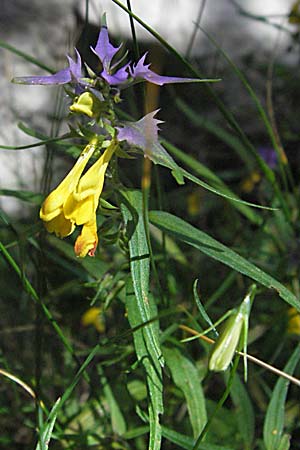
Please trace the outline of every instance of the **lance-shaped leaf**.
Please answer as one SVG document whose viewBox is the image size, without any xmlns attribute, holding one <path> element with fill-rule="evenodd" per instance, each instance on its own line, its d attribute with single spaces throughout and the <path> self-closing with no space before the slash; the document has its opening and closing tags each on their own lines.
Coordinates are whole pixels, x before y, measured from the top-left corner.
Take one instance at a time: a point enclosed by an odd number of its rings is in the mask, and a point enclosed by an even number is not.
<svg viewBox="0 0 300 450">
<path fill-rule="evenodd" d="M 125 222 L 129 244 L 131 276 L 131 280 L 128 280 L 126 288 L 126 305 L 129 322 L 132 328 L 138 328 L 134 333 L 134 344 L 138 360 L 143 364 L 146 373 L 149 398 L 149 423 L 150 427 L 149 450 L 159 450 L 161 439 L 161 428 L 159 416 L 163 413 L 163 408 L 162 391 L 163 391 L 161 366 L 163 365 L 163 357 L 160 349 L 158 321 L 148 322 L 157 316 L 157 310 L 155 302 L 149 291 L 149 280 L 150 268 L 149 253 L 143 217 L 143 204 L 141 191 L 132 191 L 122 192 L 121 204 L 121 208 Z"/>
<path fill-rule="evenodd" d="M 207 234 L 189 224 L 183 220 L 171 214 L 161 211 L 151 211 L 149 216 L 151 223 L 172 236 L 198 249 L 203 253 L 245 275 L 270 289 L 273 289 L 285 301 L 300 311 L 300 302 L 298 298 L 281 283 L 255 265 L 232 250 Z"/>
</svg>

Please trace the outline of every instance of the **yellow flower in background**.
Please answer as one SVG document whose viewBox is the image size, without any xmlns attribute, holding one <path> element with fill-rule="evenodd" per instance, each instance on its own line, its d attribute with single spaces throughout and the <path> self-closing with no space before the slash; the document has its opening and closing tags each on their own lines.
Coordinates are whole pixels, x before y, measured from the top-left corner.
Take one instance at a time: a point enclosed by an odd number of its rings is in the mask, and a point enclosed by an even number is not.
<svg viewBox="0 0 300 450">
<path fill-rule="evenodd" d="M 102 155 L 87 171 L 83 176 L 82 174 L 97 145 L 97 139 L 93 139 L 85 148 L 74 166 L 66 177 L 55 190 L 51 192 L 44 202 L 40 211 L 40 217 L 44 222 L 46 227 L 49 232 L 54 232 L 57 236 L 62 237 L 70 235 L 74 230 L 76 226 L 82 225 L 82 231 L 75 243 L 75 252 L 77 256 L 84 257 L 88 254 L 93 256 L 97 246 L 98 242 L 96 218 L 96 212 L 100 196 L 103 188 L 105 173 L 109 162 L 115 150 L 115 144 L 113 143 L 106 149 Z"/>
<path fill-rule="evenodd" d="M 81 324 L 85 327 L 92 325 L 94 326 L 99 333 L 103 333 L 105 330 L 105 326 L 104 322 L 101 308 L 97 307 L 91 307 L 82 315 L 81 320 Z"/>
<path fill-rule="evenodd" d="M 261 176 L 259 172 L 257 171 L 252 171 L 249 176 L 244 179 L 241 184 L 241 188 L 243 192 L 248 193 L 252 192 L 255 187 L 256 184 L 261 180 Z"/>
<path fill-rule="evenodd" d="M 296 309 L 292 307 L 288 311 L 288 326 L 287 330 L 289 334 L 293 334 L 300 335 L 300 315 Z"/>
<path fill-rule="evenodd" d="M 202 194 L 200 190 L 195 190 L 187 196 L 187 210 L 189 215 L 192 216 L 196 216 L 200 213 L 201 207 L 201 198 Z"/>
</svg>

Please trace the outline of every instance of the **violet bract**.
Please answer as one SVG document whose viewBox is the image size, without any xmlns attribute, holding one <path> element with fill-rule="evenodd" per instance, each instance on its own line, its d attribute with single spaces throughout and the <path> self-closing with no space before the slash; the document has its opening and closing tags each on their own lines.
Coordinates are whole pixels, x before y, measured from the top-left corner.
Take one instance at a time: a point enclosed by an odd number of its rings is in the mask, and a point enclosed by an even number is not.
<svg viewBox="0 0 300 450">
<path fill-rule="evenodd" d="M 52 75 L 40 76 L 35 76 L 15 77 L 12 82 L 21 84 L 38 85 L 63 85 L 68 83 L 81 84 L 85 85 L 82 78 L 82 66 L 81 57 L 77 49 L 75 47 L 76 56 L 77 60 L 75 62 L 71 57 L 67 55 L 67 58 L 69 63 L 69 67 L 61 70 L 57 72 Z"/>
</svg>

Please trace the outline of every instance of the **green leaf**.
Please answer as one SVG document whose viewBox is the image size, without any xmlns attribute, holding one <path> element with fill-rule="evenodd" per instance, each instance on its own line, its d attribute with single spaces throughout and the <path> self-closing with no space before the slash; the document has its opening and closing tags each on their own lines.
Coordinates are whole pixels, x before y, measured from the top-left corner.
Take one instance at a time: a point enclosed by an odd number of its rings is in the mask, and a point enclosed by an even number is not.
<svg viewBox="0 0 300 450">
<path fill-rule="evenodd" d="M 286 434 L 284 434 L 281 439 L 278 448 L 278 450 L 289 450 L 290 446 L 290 435 Z"/>
<path fill-rule="evenodd" d="M 237 423 L 240 431 L 241 436 L 244 442 L 244 450 L 250 450 L 253 448 L 253 444 L 255 427 L 255 417 L 252 403 L 246 389 L 244 385 L 236 372 L 231 388 L 230 395 L 235 406 L 236 412 Z M 226 377 L 228 382 L 228 376 Z"/>
<path fill-rule="evenodd" d="M 194 440 L 189 436 L 184 435 L 178 432 L 163 426 L 162 429 L 163 436 L 168 440 L 178 446 L 178 449 L 193 450 L 194 446 Z M 212 444 L 205 442 L 206 443 L 201 443 L 199 447 L 198 446 L 199 450 L 232 450 L 231 448 L 226 446 L 227 447 Z"/>
<path fill-rule="evenodd" d="M 149 254 L 149 250 L 147 242 L 143 214 L 143 201 L 141 191 L 132 190 L 121 193 L 121 209 L 125 222 L 129 248 L 130 257 L 131 279 L 127 281 L 126 290 L 126 305 L 130 326 L 133 328 L 139 327 L 134 333 L 134 343 L 136 352 L 138 359 L 144 366 L 147 378 L 147 382 L 149 397 L 149 423 L 150 427 L 149 450 L 159 450 L 161 441 L 161 428 L 159 416 L 163 413 L 163 403 L 162 394 L 163 390 L 161 365 L 163 365 L 163 360 L 159 340 L 159 328 L 158 321 L 147 323 L 157 316 L 157 309 L 153 298 L 149 293 L 149 277 L 150 271 Z"/>
<path fill-rule="evenodd" d="M 172 258 L 178 262 L 179 263 L 185 265 L 187 265 L 187 259 L 186 257 L 175 241 L 168 236 L 163 236 L 163 233 L 158 228 L 151 224 L 149 224 L 149 227 L 151 235 L 161 246 L 164 246 L 164 249 L 170 258 Z"/>
<path fill-rule="evenodd" d="M 163 403 L 162 394 L 163 390 L 162 377 L 162 372 L 160 362 L 157 358 L 156 353 L 152 347 L 152 339 L 150 340 L 148 331 L 151 326 L 151 333 L 154 333 L 153 324 L 148 324 L 134 332 L 134 343 L 137 356 L 139 361 L 143 364 L 146 373 L 148 390 L 150 435 L 149 440 L 149 450 L 160 450 L 161 436 L 161 428 L 159 416 L 163 413 Z M 139 302 L 134 292 L 133 286 L 130 279 L 126 286 L 126 305 L 129 322 L 132 328 L 140 327 L 144 322 L 141 316 L 141 312 L 139 308 Z M 156 309 L 153 305 L 152 310 L 153 316 L 156 316 Z M 153 300 L 149 298 L 149 303 L 153 304 Z"/>
<path fill-rule="evenodd" d="M 112 428 L 114 432 L 118 435 L 122 436 L 126 431 L 126 423 L 122 413 L 111 388 L 106 377 L 102 368 L 99 364 L 98 366 L 98 373 L 100 377 L 100 380 L 103 390 L 108 406 L 110 412 Z"/>
<path fill-rule="evenodd" d="M 153 224 L 167 233 L 188 244 L 198 249 L 205 254 L 217 260 L 269 288 L 274 289 L 284 301 L 293 306 L 300 312 L 300 306 L 299 299 L 283 285 L 268 274 L 232 250 L 205 233 L 197 229 L 183 220 L 175 216 L 165 212 L 159 211 L 151 211 L 149 215 L 150 220 Z"/>
<path fill-rule="evenodd" d="M 60 405 L 61 399 L 59 398 L 54 405 L 43 428 L 40 432 L 39 440 L 36 447 L 36 450 L 47 450 L 49 446 L 50 441 L 57 416 Z"/>
<path fill-rule="evenodd" d="M 157 310 L 155 303 L 149 299 L 149 285 L 150 263 L 150 257 L 146 236 L 143 214 L 143 201 L 141 192 L 133 190 L 122 191 L 122 202 L 121 209 L 125 221 L 127 236 L 129 240 L 130 264 L 133 286 L 138 305 L 139 312 L 142 322 L 146 323 L 154 317 L 153 312 Z M 148 341 L 151 345 L 156 358 L 163 365 L 163 361 L 156 324 L 154 323 L 145 328 Z"/>
<path fill-rule="evenodd" d="M 289 385 L 289 381 L 283 378 L 279 378 L 275 386 L 267 411 L 264 424 L 263 435 L 265 445 L 268 450 L 278 450 L 286 439 L 283 434 L 284 424 L 284 408 Z M 300 358 L 300 344 L 298 344 L 285 367 L 284 368 L 284 372 L 292 374 Z"/>
<path fill-rule="evenodd" d="M 268 207 L 252 203 L 242 200 L 227 187 L 224 183 L 213 184 L 217 186 L 213 186 L 203 181 L 178 165 L 168 153 L 160 144 L 156 144 L 155 146 L 155 156 L 149 156 L 152 161 L 170 169 L 172 174 L 175 178 L 178 184 L 184 184 L 184 178 L 186 178 L 205 189 L 234 203 L 244 206 L 242 209 L 244 214 L 249 218 L 251 217 L 255 223 L 261 223 L 259 216 L 255 219 L 253 215 L 251 216 L 247 210 L 245 213 L 245 206 L 250 207 L 249 206 L 261 209 L 271 210 L 275 210 L 277 208 Z M 159 146 L 159 150 L 156 150 L 158 148 Z"/>
<path fill-rule="evenodd" d="M 166 346 L 163 350 L 166 362 L 171 372 L 172 377 L 176 386 L 181 389 L 186 399 L 189 416 L 193 431 L 194 438 L 200 434 L 206 423 L 207 419 L 205 400 L 201 384 L 199 378 L 199 374 L 195 366 L 190 359 L 189 359 L 182 354 L 178 348 L 167 348 Z"/>
</svg>

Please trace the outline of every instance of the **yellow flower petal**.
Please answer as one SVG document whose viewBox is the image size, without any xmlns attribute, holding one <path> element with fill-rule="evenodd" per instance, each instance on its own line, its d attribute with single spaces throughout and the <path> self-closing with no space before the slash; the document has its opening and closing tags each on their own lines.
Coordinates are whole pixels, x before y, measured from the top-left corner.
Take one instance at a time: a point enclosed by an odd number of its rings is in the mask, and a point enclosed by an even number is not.
<svg viewBox="0 0 300 450">
<path fill-rule="evenodd" d="M 106 170 L 110 160 L 115 150 L 115 145 L 113 144 L 107 148 L 103 154 L 89 169 L 78 182 L 77 188 L 66 200 L 64 206 L 64 213 L 65 217 L 73 221 L 78 225 L 93 221 L 95 221 L 95 215 L 101 193 L 103 188 Z"/>
<path fill-rule="evenodd" d="M 103 154 L 90 168 L 83 176 L 81 176 L 85 168 L 88 161 L 95 150 L 98 141 L 96 138 L 87 145 L 74 166 L 66 177 L 60 184 L 47 198 L 43 204 L 40 212 L 40 216 L 49 232 L 55 232 L 57 236 L 62 237 L 67 236 L 73 232 L 76 225 L 83 225 L 81 233 L 76 240 L 74 248 L 77 256 L 84 258 L 87 254 L 93 257 L 98 243 L 96 215 L 99 199 L 103 188 L 106 169 L 113 154 L 116 148 L 116 144 L 113 141 L 110 146 L 105 150 Z"/>
<path fill-rule="evenodd" d="M 76 256 L 80 257 L 84 257 L 88 254 L 90 256 L 94 256 L 98 244 L 98 240 L 96 220 L 91 222 L 84 225 L 82 229 L 81 233 L 76 240 L 74 248 Z"/>
<path fill-rule="evenodd" d="M 76 200 L 74 195 L 70 195 L 64 205 L 64 213 L 65 217 L 74 221 L 78 225 L 82 225 L 92 220 L 95 213 L 96 207 L 97 209 L 97 204 L 95 205 L 94 197 L 92 196 L 85 198 L 79 202 Z"/>
<path fill-rule="evenodd" d="M 46 222 L 44 222 L 44 224 L 48 232 L 53 233 L 53 232 L 59 237 L 65 237 L 69 235 L 73 232 L 75 228 L 75 223 L 65 218 L 65 217 L 61 212 L 59 215 L 55 217 L 51 220 Z"/>
</svg>

